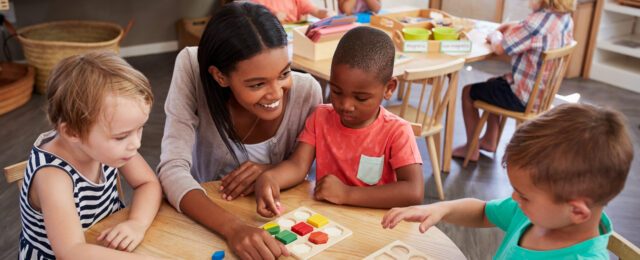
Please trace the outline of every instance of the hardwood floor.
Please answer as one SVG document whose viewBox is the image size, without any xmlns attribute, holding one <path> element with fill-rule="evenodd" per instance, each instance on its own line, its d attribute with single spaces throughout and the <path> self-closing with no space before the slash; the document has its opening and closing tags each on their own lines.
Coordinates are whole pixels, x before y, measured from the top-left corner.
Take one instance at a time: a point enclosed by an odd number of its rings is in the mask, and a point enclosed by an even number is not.
<svg viewBox="0 0 640 260">
<path fill-rule="evenodd" d="M 560 94 L 565 95 L 580 92 L 582 102 L 612 107 L 621 111 L 628 117 L 629 124 L 634 140 L 636 155 L 626 186 L 622 193 L 611 202 L 606 210 L 613 222 L 615 230 L 637 245 L 640 245 L 640 204 L 635 200 L 640 194 L 640 155 L 640 105 L 640 94 L 627 91 L 594 81 L 576 79 L 564 81 Z M 443 182 L 447 199 L 470 197 L 488 200 L 510 196 L 512 190 L 504 170 L 499 163 L 505 146 L 514 131 L 514 123 L 509 121 L 496 155 L 484 154 L 477 164 L 473 164 L 465 169 L 461 168 L 461 161 L 453 161 L 450 174 L 443 174 Z M 40 133 L 49 129 L 44 111 L 45 97 L 36 94 L 26 105 L 0 117 L 0 166 L 5 166 L 27 159 L 28 152 L 33 142 Z M 152 113 L 144 131 L 141 153 L 152 167 L 158 164 L 165 116 L 163 107 L 170 82 L 176 53 L 168 53 L 127 59 L 132 65 L 143 72 L 151 81 L 155 97 Z M 0 184 L 0 259 L 16 259 L 18 252 L 18 238 L 20 227 L 20 220 L 18 204 L 18 190 L 16 185 L 8 185 L 3 178 Z M 437 225 L 459 246 L 469 259 L 490 259 L 502 239 L 502 232 L 496 229 L 476 229 L 462 228 L 446 224 Z M 508 70 L 508 66 L 495 60 L 471 64 L 461 74 L 461 85 L 480 81 Z M 426 193 L 425 204 L 438 201 L 424 140 L 417 140 L 425 162 L 424 168 Z M 457 108 L 454 146 L 466 142 L 459 102 Z"/>
</svg>

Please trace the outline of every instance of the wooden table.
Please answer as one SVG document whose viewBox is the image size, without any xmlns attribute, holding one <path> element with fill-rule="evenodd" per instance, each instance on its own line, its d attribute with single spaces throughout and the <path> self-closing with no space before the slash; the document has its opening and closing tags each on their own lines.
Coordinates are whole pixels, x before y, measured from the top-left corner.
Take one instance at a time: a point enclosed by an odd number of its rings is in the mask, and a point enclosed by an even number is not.
<svg viewBox="0 0 640 260">
<path fill-rule="evenodd" d="M 417 223 L 402 223 L 392 230 L 385 230 L 381 228 L 380 221 L 386 210 L 373 209 L 342 206 L 312 200 L 313 183 L 306 182 L 286 191 L 281 194 L 281 201 L 288 211 L 303 206 L 308 207 L 353 230 L 353 235 L 317 255 L 315 259 L 360 259 L 374 252 L 395 240 L 401 240 L 423 252 L 433 259 L 465 259 L 464 255 L 448 237 L 434 226 L 424 234 L 419 233 Z M 213 252 L 220 250 L 225 250 L 230 260 L 235 258 L 223 239 L 178 212 L 165 201 L 141 244 L 136 248 L 135 252 L 141 254 L 174 259 L 178 258 L 187 259 L 210 259 Z M 223 201 L 220 197 L 218 190 L 220 182 L 209 182 L 202 185 L 211 199 L 246 222 L 257 227 L 270 220 L 257 215 L 254 196 L 240 198 L 233 201 Z M 87 242 L 95 244 L 97 235 L 103 230 L 126 219 L 129 209 L 124 209 L 103 220 L 85 232 Z"/>
<path fill-rule="evenodd" d="M 404 53 L 412 58 L 413 60 L 394 66 L 393 76 L 401 76 L 406 69 L 425 68 L 463 57 L 467 63 L 483 60 L 494 55 L 490 47 L 486 42 L 486 37 L 489 33 L 497 28 L 499 24 L 491 22 L 475 20 L 476 24 L 474 29 L 467 33 L 469 39 L 472 43 L 472 52 L 459 55 L 452 55 L 440 53 Z M 453 141 L 453 130 L 455 119 L 455 108 L 457 95 L 457 91 L 454 91 L 453 98 L 447 107 L 444 141 L 444 150 L 441 170 L 445 172 L 450 172 Z M 292 66 L 310 73 L 318 78 L 328 82 L 330 78 L 331 59 L 313 61 L 294 54 L 292 60 Z"/>
</svg>

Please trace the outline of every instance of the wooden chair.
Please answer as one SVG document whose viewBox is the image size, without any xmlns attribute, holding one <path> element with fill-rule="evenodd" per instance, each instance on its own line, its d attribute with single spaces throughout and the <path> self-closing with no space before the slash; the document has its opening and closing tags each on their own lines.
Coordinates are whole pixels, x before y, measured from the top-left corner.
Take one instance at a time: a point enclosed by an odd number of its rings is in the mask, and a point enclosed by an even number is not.
<svg viewBox="0 0 640 260">
<path fill-rule="evenodd" d="M 639 248 L 623 237 L 619 233 L 613 232 L 609 239 L 608 246 L 608 250 L 610 251 L 620 259 L 622 260 L 631 259 L 640 259 L 640 248 Z"/>
<path fill-rule="evenodd" d="M 561 84 L 570 61 L 571 55 L 577 44 L 574 40 L 571 44 L 561 48 L 545 51 L 542 55 L 542 64 L 540 67 L 540 72 L 545 71 L 545 73 L 538 73 L 524 112 L 518 112 L 509 110 L 478 100 L 473 103 L 475 108 L 485 110 L 477 124 L 473 134 L 473 138 L 470 143 L 463 163 L 463 167 L 467 167 L 471 154 L 477 149 L 479 141 L 480 134 L 491 113 L 500 116 L 500 126 L 498 134 L 498 143 L 502 134 L 507 118 L 514 118 L 518 127 L 522 122 L 535 118 L 539 114 L 546 111 L 550 108 L 556 94 Z M 542 83 L 544 84 L 544 90 L 539 89 Z M 548 75 L 543 83 L 543 75 Z M 539 106 L 535 107 L 536 101 L 539 101 Z"/>
<path fill-rule="evenodd" d="M 335 13 L 336 14 L 340 13 L 339 12 L 339 9 L 338 0 L 324 0 L 324 5 L 326 9 Z"/>
<path fill-rule="evenodd" d="M 440 138 L 444 126 L 442 122 L 447 106 L 450 102 L 455 101 L 459 75 L 459 70 L 463 68 L 464 63 L 464 59 L 458 59 L 438 65 L 430 67 L 426 69 L 407 69 L 401 79 L 399 87 L 405 90 L 402 105 L 388 106 L 387 110 L 398 115 L 411 123 L 413 132 L 416 136 L 425 137 L 433 170 L 434 177 L 439 197 L 443 201 L 444 195 L 441 177 L 441 170 L 439 162 Z M 418 106 L 415 107 L 409 104 L 413 82 L 421 85 L 421 92 Z M 429 95 L 425 96 L 426 91 L 430 85 Z"/>
<path fill-rule="evenodd" d="M 4 173 L 7 183 L 11 183 L 16 182 L 19 190 L 22 188 L 23 178 L 24 180 L 24 174 L 27 167 L 27 161 L 24 161 L 8 166 L 4 168 Z M 116 183 L 118 191 L 119 198 L 124 202 L 125 197 L 124 192 L 122 187 L 119 172 L 117 178 L 117 183 Z"/>
</svg>

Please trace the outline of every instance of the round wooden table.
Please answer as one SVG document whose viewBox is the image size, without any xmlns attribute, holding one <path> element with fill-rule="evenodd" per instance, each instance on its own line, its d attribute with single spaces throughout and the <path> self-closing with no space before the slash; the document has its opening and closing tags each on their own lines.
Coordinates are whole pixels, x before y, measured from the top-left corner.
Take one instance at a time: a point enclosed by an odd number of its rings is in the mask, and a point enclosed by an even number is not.
<svg viewBox="0 0 640 260">
<path fill-rule="evenodd" d="M 307 207 L 352 230 L 353 234 L 324 251 L 313 257 L 317 259 L 362 259 L 395 240 L 400 240 L 421 251 L 433 259 L 465 259 L 464 255 L 450 239 L 436 227 L 432 227 L 424 234 L 419 233 L 417 223 L 402 223 L 392 230 L 381 229 L 380 221 L 387 210 L 342 206 L 314 200 L 312 196 L 314 183 L 305 181 L 304 183 L 281 193 L 281 202 L 285 207 L 286 212 L 302 206 Z M 179 213 L 164 200 L 154 221 L 148 231 L 142 243 L 133 251 L 140 254 L 175 259 L 210 259 L 214 251 L 225 250 L 228 259 L 236 259 L 221 237 L 196 223 L 184 215 Z M 260 217 L 256 212 L 255 198 L 251 196 L 229 201 L 222 200 L 219 191 L 220 181 L 202 184 L 208 195 L 212 200 L 247 223 L 257 227 L 271 220 Z M 124 209 L 101 221 L 85 232 L 86 239 L 90 243 L 96 243 L 96 238 L 101 231 L 126 219 L 129 209 Z"/>
</svg>

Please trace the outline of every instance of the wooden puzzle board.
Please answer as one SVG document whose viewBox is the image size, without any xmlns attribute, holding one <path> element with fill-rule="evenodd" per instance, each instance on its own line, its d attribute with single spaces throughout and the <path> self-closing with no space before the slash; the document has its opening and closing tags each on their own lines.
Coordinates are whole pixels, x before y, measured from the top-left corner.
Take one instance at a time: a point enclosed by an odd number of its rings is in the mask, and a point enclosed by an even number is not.
<svg viewBox="0 0 640 260">
<path fill-rule="evenodd" d="M 377 251 L 366 257 L 365 260 L 421 260 L 428 260 L 427 256 L 423 253 L 399 240 L 396 240 Z"/>
<path fill-rule="evenodd" d="M 308 259 L 346 238 L 352 235 L 352 230 L 349 229 L 335 222 L 328 218 L 327 217 L 328 223 L 318 228 L 312 226 L 313 230 L 303 236 L 294 233 L 298 239 L 286 245 L 291 255 L 298 259 Z M 278 224 L 280 228 L 280 232 L 287 230 L 292 232 L 291 227 L 301 222 L 307 223 L 307 219 L 318 213 L 306 207 L 299 207 L 259 227 L 263 228 L 266 224 L 274 223 Z M 319 244 L 317 245 L 308 240 L 312 232 L 322 231 L 328 235 L 328 241 L 324 244 Z"/>
</svg>

